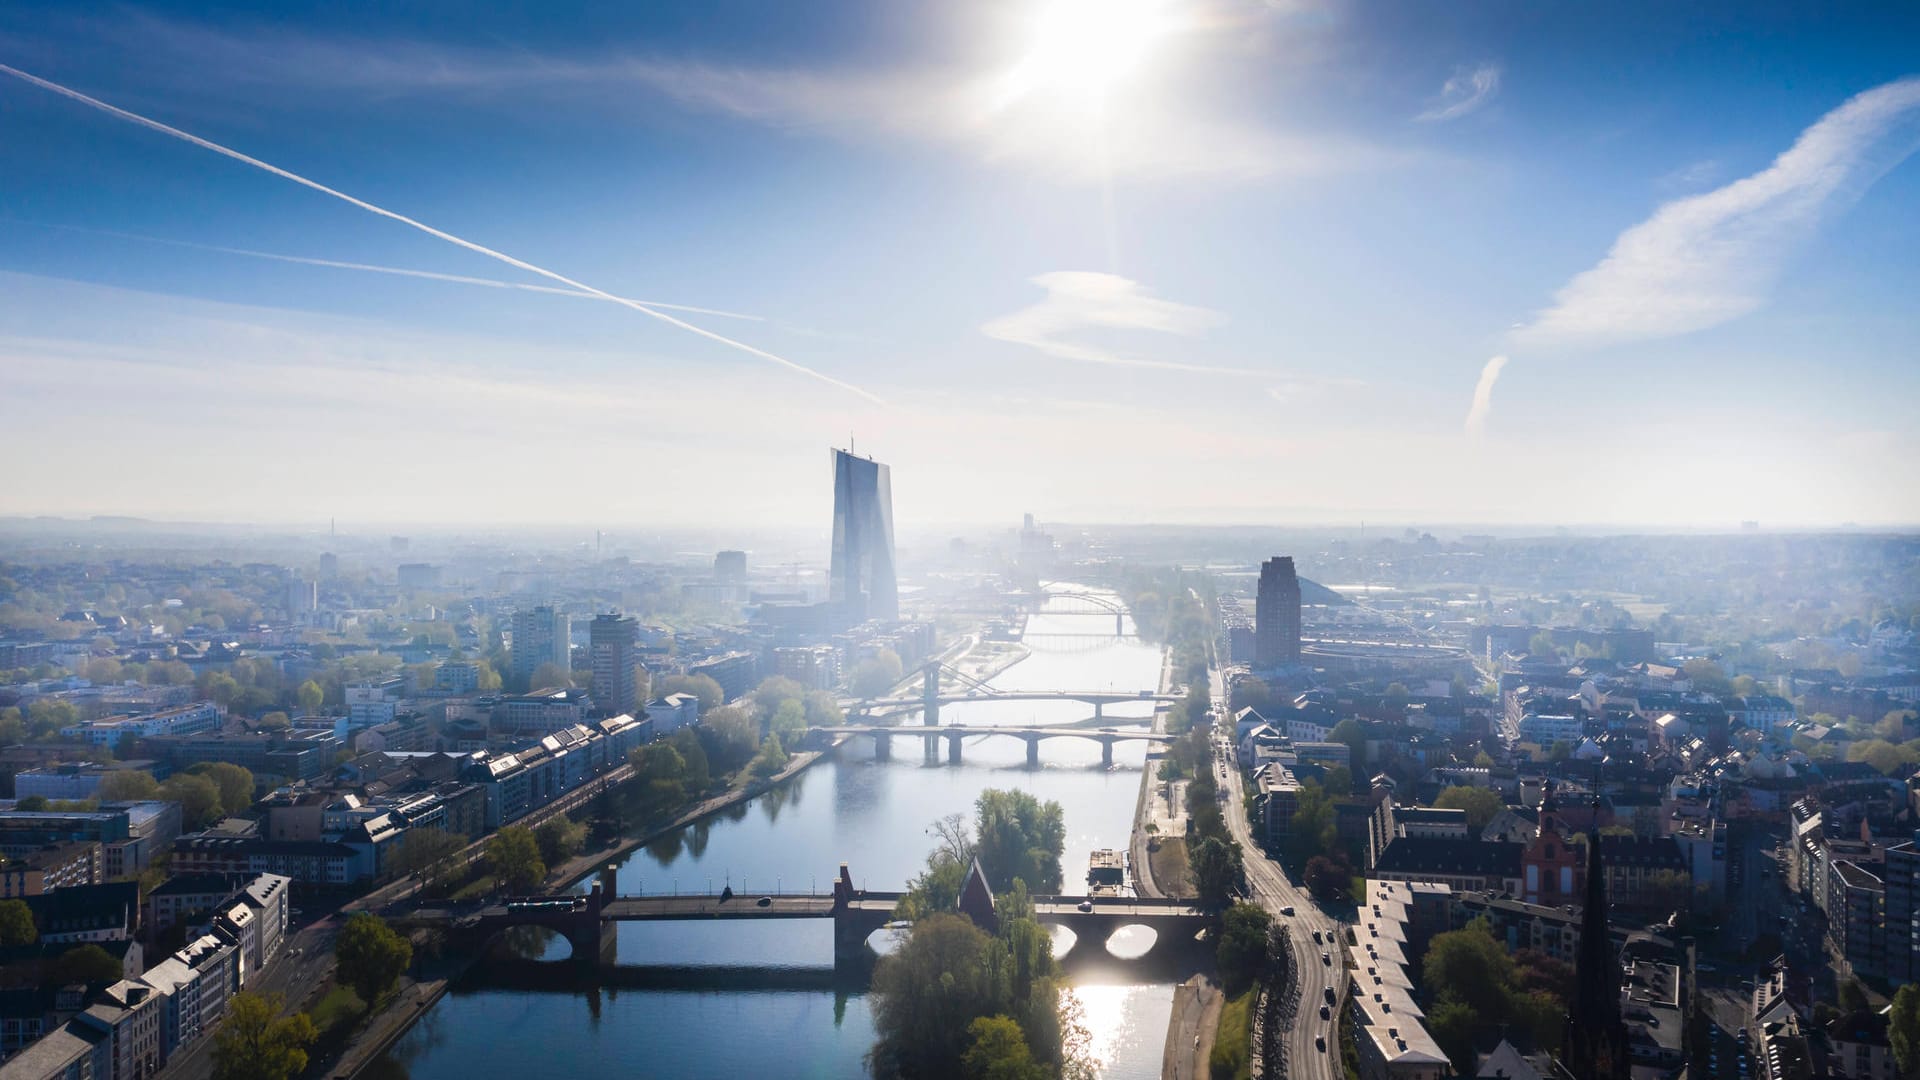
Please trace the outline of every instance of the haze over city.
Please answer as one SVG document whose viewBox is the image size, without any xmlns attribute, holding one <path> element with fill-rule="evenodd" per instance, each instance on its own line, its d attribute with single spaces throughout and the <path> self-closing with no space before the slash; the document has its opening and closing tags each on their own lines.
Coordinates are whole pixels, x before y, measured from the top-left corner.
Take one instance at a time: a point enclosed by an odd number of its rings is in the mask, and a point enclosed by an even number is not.
<svg viewBox="0 0 1920 1080">
<path fill-rule="evenodd" d="M 671 0 L 642 4 L 16 0 L 0 13 L 0 586 L 0 1080 L 461 1080 L 604 1076 L 1056 1080 L 1920 1080 L 1920 163 L 1920 7 L 1910 3 L 1381 3 L 1370 0 Z"/>
<path fill-rule="evenodd" d="M 0 512 L 217 521 L 735 524 L 801 516 L 822 445 L 854 441 L 917 479 L 899 491 L 902 522 L 985 523 L 1037 508 L 1053 520 L 1204 523 L 1445 521 L 1707 527 L 1905 523 L 1920 515 L 1920 454 L 1903 406 L 1915 393 L 1917 71 L 1911 8 L 1777 6 L 1676 15 L 1662 4 L 1579 10 L 1485 3 L 1461 10 L 1339 3 L 1062 3 L 895 8 L 883 4 L 571 7 L 444 14 L 294 6 L 12 4 L 0 16 L 1 83 L 0 376 L 18 440 L 59 450 L 62 467 L 16 477 Z M 512 266 L 264 169 L 269 165 L 518 261 Z M 1552 512 L 1514 496 L 1579 477 L 1579 497 Z M 715 338 L 579 291 L 644 301 Z M 124 464 L 147 449 L 165 453 L 165 482 Z M 95 437 L 73 439 L 70 418 L 83 407 Z"/>
</svg>

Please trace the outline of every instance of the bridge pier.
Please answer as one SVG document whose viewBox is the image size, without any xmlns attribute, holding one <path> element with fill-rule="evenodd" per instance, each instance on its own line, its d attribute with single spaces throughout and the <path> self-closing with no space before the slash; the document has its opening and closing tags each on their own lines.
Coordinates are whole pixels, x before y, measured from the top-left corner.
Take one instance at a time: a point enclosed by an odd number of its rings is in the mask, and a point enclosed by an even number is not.
<svg viewBox="0 0 1920 1080">
<path fill-rule="evenodd" d="M 1116 612 L 1115 617 L 1116 624 L 1115 635 L 1117 637 L 1124 636 L 1124 618 L 1123 614 Z"/>
<path fill-rule="evenodd" d="M 953 765 L 961 765 L 963 760 L 962 753 L 963 736 L 956 733 L 948 735 L 948 762 Z"/>
<path fill-rule="evenodd" d="M 1094 719 L 1099 720 L 1104 718 L 1104 702 L 1094 701 Z"/>
<path fill-rule="evenodd" d="M 939 716 L 940 699 L 939 695 L 940 667 L 938 661 L 930 661 L 923 669 L 923 724 L 927 726 L 939 726 Z"/>
<path fill-rule="evenodd" d="M 1103 766 L 1111 767 L 1114 763 L 1114 747 L 1116 740 L 1109 738 L 1100 739 L 1102 750 L 1102 762 Z"/>
<path fill-rule="evenodd" d="M 875 747 L 875 761 L 891 761 L 891 744 L 892 738 L 891 734 L 883 731 L 875 731 L 873 735 Z"/>
<path fill-rule="evenodd" d="M 1027 767 L 1032 768 L 1038 768 L 1040 763 L 1039 758 L 1039 738 L 1035 736 L 1026 736 L 1027 750 Z"/>
<path fill-rule="evenodd" d="M 939 764 L 939 745 L 940 737 L 936 734 L 931 734 L 923 737 L 924 751 L 924 761 L 926 765 L 932 766 Z"/>
</svg>

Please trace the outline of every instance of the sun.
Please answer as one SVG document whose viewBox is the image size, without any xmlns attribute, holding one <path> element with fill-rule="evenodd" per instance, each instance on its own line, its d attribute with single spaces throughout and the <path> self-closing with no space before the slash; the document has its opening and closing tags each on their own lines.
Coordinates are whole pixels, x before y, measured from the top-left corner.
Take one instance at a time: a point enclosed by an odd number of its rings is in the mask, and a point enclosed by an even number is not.
<svg viewBox="0 0 1920 1080">
<path fill-rule="evenodd" d="M 1029 30 L 1026 52 L 1006 76 L 998 96 L 1002 106 L 1038 93 L 1100 101 L 1139 72 L 1172 28 L 1163 0 L 1048 0 L 1036 12 Z"/>
</svg>

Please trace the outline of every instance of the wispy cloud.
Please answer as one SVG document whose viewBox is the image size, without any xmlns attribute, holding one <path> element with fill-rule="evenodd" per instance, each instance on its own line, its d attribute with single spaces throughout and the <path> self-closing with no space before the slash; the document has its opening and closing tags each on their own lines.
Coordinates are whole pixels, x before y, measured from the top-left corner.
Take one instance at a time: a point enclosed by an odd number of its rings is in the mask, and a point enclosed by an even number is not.
<svg viewBox="0 0 1920 1080">
<path fill-rule="evenodd" d="M 525 96 L 542 92 L 565 95 L 570 107 L 599 99 L 609 108 L 662 103 L 780 129 L 864 142 L 879 136 L 961 148 L 985 161 L 1074 183 L 1100 182 L 1117 175 L 1143 179 L 1215 178 L 1230 181 L 1329 174 L 1391 166 L 1407 157 L 1350 135 L 1284 128 L 1245 105 L 1242 81 L 1208 95 L 1167 76 L 1116 89 L 1094 116 L 1083 102 L 1037 99 L 998 109 L 990 107 L 1004 74 L 994 58 L 977 55 L 897 56 L 890 66 L 776 67 L 613 49 L 596 54 L 550 55 L 523 49 L 488 49 L 403 39 L 365 39 L 217 28 L 141 15 L 97 32 L 138 39 L 138 49 L 191 61 L 197 79 L 206 77 L 258 88 L 309 87 L 380 98 L 414 94 Z M 1244 62 L 1244 23 L 1215 16 L 1186 27 L 1180 61 L 1203 73 L 1227 63 Z"/>
<path fill-rule="evenodd" d="M 470 251 L 596 297 L 624 306 L 660 321 L 874 401 L 881 404 L 881 398 L 865 390 L 791 360 L 694 325 L 643 304 L 608 293 L 558 273 L 425 224 L 410 217 L 376 205 L 246 154 L 1 63 L 1 72 L 110 115 L 235 160 Z"/>
<path fill-rule="evenodd" d="M 1498 378 L 1508 362 L 1508 356 L 1499 355 L 1491 358 L 1484 364 L 1475 388 L 1472 403 L 1464 425 L 1468 436 L 1476 438 L 1482 434 L 1491 409 L 1491 395 Z"/>
<path fill-rule="evenodd" d="M 1595 345 L 1667 337 L 1706 329 L 1750 313 L 1764 304 L 1786 261 L 1826 215 L 1852 202 L 1882 175 L 1920 148 L 1920 77 L 1909 77 L 1860 93 L 1810 125 L 1767 169 L 1713 191 L 1665 203 L 1652 217 L 1622 233 L 1604 259 L 1556 292 L 1555 303 L 1513 334 L 1516 342 L 1532 345 Z"/>
<path fill-rule="evenodd" d="M 1422 122 L 1443 122 L 1460 118 L 1478 110 L 1488 103 L 1498 92 L 1503 71 L 1498 65 L 1487 63 L 1470 70 L 1458 71 L 1446 80 L 1436 101 L 1427 109 L 1414 118 Z"/>
<path fill-rule="evenodd" d="M 1235 375 L 1263 374 L 1249 369 L 1197 364 L 1125 354 L 1071 336 L 1099 330 L 1148 331 L 1192 338 L 1225 320 L 1219 312 L 1153 297 L 1139 283 L 1113 274 L 1085 271 L 1057 271 L 1030 279 L 1047 293 L 1041 302 L 985 323 L 980 331 L 990 338 L 1030 347 L 1051 356 L 1085 363 Z"/>
</svg>

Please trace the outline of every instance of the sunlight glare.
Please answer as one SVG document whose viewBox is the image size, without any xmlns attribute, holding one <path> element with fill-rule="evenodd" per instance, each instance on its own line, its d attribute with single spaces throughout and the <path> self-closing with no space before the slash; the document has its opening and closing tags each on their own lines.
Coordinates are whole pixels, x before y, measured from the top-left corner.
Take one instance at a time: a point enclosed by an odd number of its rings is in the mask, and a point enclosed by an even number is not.
<svg viewBox="0 0 1920 1080">
<path fill-rule="evenodd" d="M 1062 96 L 1075 95 L 1098 101 L 1139 71 L 1171 28 L 1163 0 L 1050 0 L 1035 14 L 1025 55 L 1007 75 L 999 100 L 1001 107 L 1043 90 Z"/>
</svg>

